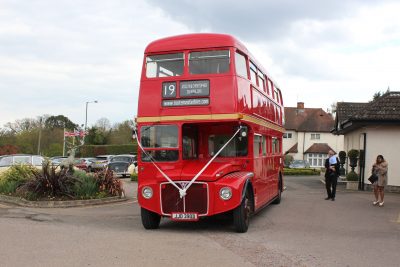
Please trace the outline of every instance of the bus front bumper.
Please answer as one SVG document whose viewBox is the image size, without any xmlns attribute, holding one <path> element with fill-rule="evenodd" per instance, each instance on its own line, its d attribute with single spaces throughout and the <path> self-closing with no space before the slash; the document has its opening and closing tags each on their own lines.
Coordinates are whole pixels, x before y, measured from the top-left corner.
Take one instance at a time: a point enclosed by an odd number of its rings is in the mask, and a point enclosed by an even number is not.
<svg viewBox="0 0 400 267">
<path fill-rule="evenodd" d="M 141 207 L 166 217 L 170 217 L 174 213 L 196 213 L 200 217 L 210 216 L 230 211 L 236 208 L 241 202 L 243 194 L 243 188 L 246 183 L 246 175 L 242 179 L 237 177 L 233 178 L 229 177 L 223 178 L 217 181 L 213 182 L 195 181 L 187 190 L 185 196 L 181 198 L 179 191 L 174 185 L 168 182 L 156 183 L 140 183 L 138 190 L 138 201 Z M 182 188 L 186 187 L 190 181 L 175 181 L 177 187 Z"/>
</svg>

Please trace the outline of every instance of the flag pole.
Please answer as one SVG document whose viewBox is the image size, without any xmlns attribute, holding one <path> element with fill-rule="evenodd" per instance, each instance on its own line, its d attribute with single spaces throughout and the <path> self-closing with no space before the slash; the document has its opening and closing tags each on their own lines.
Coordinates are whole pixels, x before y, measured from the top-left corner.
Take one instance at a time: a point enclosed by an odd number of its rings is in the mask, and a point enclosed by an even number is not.
<svg viewBox="0 0 400 267">
<path fill-rule="evenodd" d="M 63 133 L 63 156 L 65 156 L 65 128 L 64 126 Z"/>
</svg>

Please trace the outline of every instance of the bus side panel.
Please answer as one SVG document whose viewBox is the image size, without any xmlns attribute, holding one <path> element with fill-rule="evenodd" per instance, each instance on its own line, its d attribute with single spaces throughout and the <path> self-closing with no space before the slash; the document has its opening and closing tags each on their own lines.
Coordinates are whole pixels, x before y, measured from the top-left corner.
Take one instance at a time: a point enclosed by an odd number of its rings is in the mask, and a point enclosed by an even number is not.
<svg viewBox="0 0 400 267">
<path fill-rule="evenodd" d="M 250 113 L 251 107 L 251 93 L 249 89 L 250 88 L 249 81 L 243 77 L 237 76 L 237 80 L 238 100 L 238 108 L 237 112 L 248 113 Z"/>
</svg>

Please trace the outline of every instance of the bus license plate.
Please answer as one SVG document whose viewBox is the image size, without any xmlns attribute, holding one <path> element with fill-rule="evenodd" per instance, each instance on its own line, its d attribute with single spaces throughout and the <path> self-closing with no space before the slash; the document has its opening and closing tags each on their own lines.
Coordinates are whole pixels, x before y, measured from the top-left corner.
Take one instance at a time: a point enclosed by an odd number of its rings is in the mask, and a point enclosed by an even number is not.
<svg viewBox="0 0 400 267">
<path fill-rule="evenodd" d="M 177 221 L 197 221 L 199 220 L 198 213 L 171 213 L 171 219 Z"/>
</svg>

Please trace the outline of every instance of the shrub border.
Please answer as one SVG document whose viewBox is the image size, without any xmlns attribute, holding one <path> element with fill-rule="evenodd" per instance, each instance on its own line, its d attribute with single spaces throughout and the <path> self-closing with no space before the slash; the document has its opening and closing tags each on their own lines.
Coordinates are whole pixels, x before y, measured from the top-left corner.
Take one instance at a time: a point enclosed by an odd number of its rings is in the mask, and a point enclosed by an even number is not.
<svg viewBox="0 0 400 267">
<path fill-rule="evenodd" d="M 43 208 L 63 208 L 76 207 L 96 205 L 106 204 L 126 201 L 129 199 L 126 197 L 118 197 L 120 196 L 113 197 L 109 197 L 101 199 L 95 199 L 77 200 L 55 201 L 30 201 L 19 197 L 7 196 L 0 193 L 0 202 L 9 203 L 24 207 Z"/>
<path fill-rule="evenodd" d="M 321 174 L 321 172 L 319 169 L 313 168 L 295 168 L 297 169 L 284 168 L 283 173 L 284 175 L 291 176 L 317 176 Z"/>
</svg>

